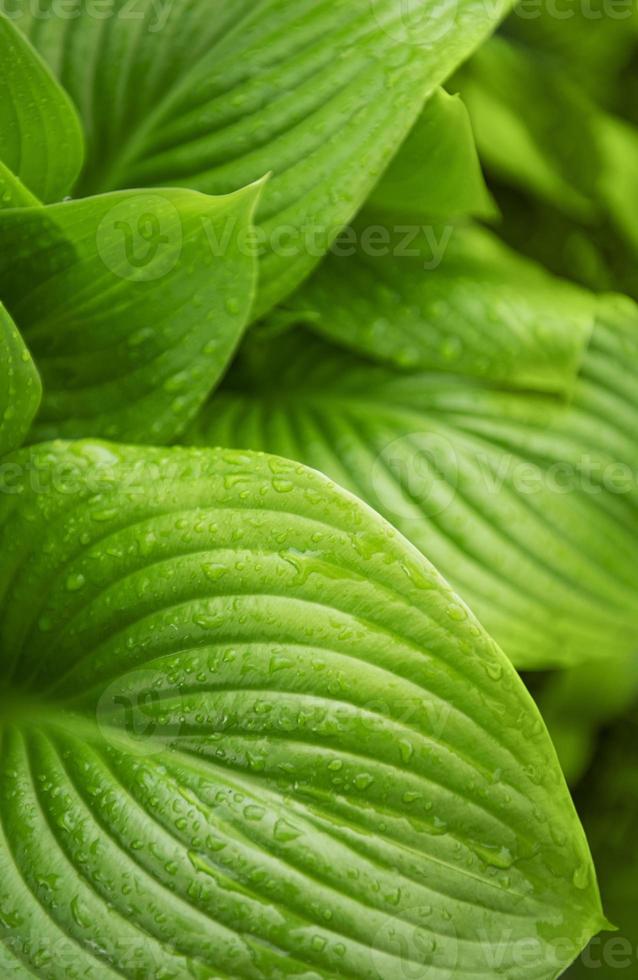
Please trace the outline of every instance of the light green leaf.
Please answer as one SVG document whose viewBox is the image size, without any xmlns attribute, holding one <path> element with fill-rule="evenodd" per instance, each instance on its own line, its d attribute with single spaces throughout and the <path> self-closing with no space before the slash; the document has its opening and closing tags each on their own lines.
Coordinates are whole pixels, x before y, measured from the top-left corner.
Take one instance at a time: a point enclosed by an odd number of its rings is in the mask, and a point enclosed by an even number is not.
<svg viewBox="0 0 638 980">
<path fill-rule="evenodd" d="M 0 13 L 0 147 L 0 160 L 39 198 L 46 202 L 59 200 L 70 191 L 80 171 L 83 160 L 83 139 L 80 124 L 70 99 L 58 84 L 40 56 L 9 19 Z M 4 198 L 3 176 L 0 172 L 0 197 Z"/>
<path fill-rule="evenodd" d="M 541 394 L 512 390 L 459 376 L 417 372 L 400 375 L 350 356 L 303 333 L 281 338 L 262 349 L 246 349 L 244 363 L 187 434 L 189 443 L 260 448 L 311 464 L 362 497 L 391 520 L 440 569 L 518 666 L 535 668 L 572 664 L 621 652 L 638 642 L 638 539 L 638 449 L 638 309 L 626 299 L 605 300 L 571 403 Z"/>
<path fill-rule="evenodd" d="M 41 395 L 41 387 L 40 380 L 29 353 L 19 333 L 4 307 L 0 303 L 0 458 L 17 447 L 23 442 L 39 404 Z"/>
<path fill-rule="evenodd" d="M 13 455 L 12 493 L 0 493 L 0 634 L 1 650 L 0 909 L 8 929 L 2 951 L 5 968 L 54 978 L 171 975 L 224 978 L 342 977 L 383 980 L 409 969 L 440 980 L 494 976 L 494 957 L 511 980 L 553 980 L 603 922 L 588 848 L 537 709 L 505 658 L 424 558 L 373 512 L 317 474 L 280 459 L 221 451 L 137 450 L 92 443 L 57 444 Z"/>
<path fill-rule="evenodd" d="M 417 0 L 408 12 L 397 0 L 235 0 L 212 4 L 178 0 L 165 6 L 153 0 L 139 0 L 131 17 L 129 0 L 115 0 L 101 18 L 91 16 L 82 0 L 67 0 L 73 27 L 54 13 L 56 0 L 43 0 L 44 13 L 33 14 L 30 0 L 17 0 L 18 22 L 46 57 L 78 105 L 88 138 L 88 162 L 79 190 L 85 194 L 130 187 L 182 185 L 212 194 L 223 194 L 273 172 L 258 214 L 264 251 L 256 317 L 290 293 L 320 260 L 334 236 L 356 214 L 416 119 L 426 99 L 495 27 L 511 2 L 500 0 L 488 7 L 480 0 L 464 0 L 453 6 Z"/>
<path fill-rule="evenodd" d="M 94 435 L 134 442 L 167 443 L 176 437 L 197 411 L 224 372 L 246 325 L 254 293 L 257 261 L 250 243 L 251 222 L 260 186 L 251 186 L 226 197 L 214 198 L 190 191 L 123 192 L 41 208 L 0 211 L 0 294 L 23 332 L 43 377 L 45 396 L 35 429 L 36 438 Z"/>
<path fill-rule="evenodd" d="M 489 173 L 532 192 L 567 213 L 577 217 L 591 217 L 596 211 L 596 191 L 601 165 L 601 156 L 595 131 L 597 109 L 571 80 L 540 52 L 498 36 L 482 47 L 454 80 L 469 110 L 481 158 Z"/>
<path fill-rule="evenodd" d="M 404 216 L 413 222 L 419 219 L 444 218 L 467 215 L 488 216 L 494 214 L 494 206 L 482 174 L 469 115 L 465 106 L 459 97 L 448 94 L 444 89 L 438 89 L 429 100 L 413 128 L 368 200 L 368 206 L 383 213 Z"/>
<path fill-rule="evenodd" d="M 492 233 L 478 227 L 375 224 L 366 214 L 355 225 L 356 243 L 349 246 L 340 239 L 330 256 L 285 307 L 318 332 L 354 350 L 402 368 L 425 368 L 505 381 L 510 385 L 552 391 L 571 390 L 593 325 L 594 299 L 575 287 L 549 276 L 544 270 L 506 248 Z"/>
</svg>

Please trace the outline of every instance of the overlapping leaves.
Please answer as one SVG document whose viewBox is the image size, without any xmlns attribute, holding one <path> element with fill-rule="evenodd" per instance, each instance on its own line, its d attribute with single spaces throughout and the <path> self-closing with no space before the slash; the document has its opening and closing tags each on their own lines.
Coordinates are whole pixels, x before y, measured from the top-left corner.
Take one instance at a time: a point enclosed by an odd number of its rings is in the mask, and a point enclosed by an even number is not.
<svg viewBox="0 0 638 980">
<path fill-rule="evenodd" d="M 68 4 L 73 30 L 53 14 L 55 0 L 45 0 L 36 15 L 27 0 L 17 0 L 16 21 L 49 62 L 78 107 L 88 140 L 88 161 L 79 188 L 82 194 L 140 186 L 185 186 L 211 194 L 225 194 L 273 172 L 258 213 L 264 251 L 256 315 L 286 296 L 316 264 L 340 228 L 354 216 L 416 119 L 427 97 L 494 28 L 510 4 L 504 0 L 487 7 L 479 0 L 465 0 L 453 9 L 421 0 L 412 5 L 409 16 L 395 0 L 257 0 L 239 0 L 213 5 L 182 0 L 165 5 L 146 0 L 137 5 L 134 20 L 127 0 L 115 0 L 104 18 L 90 17 L 80 0 Z"/>
<path fill-rule="evenodd" d="M 25 438 L 41 398 L 41 383 L 30 354 L 14 324 L 4 308 L 0 304 L 0 457 L 19 446 Z"/>
<path fill-rule="evenodd" d="M 500 244 L 494 235 L 481 228 L 442 223 L 421 225 L 379 224 L 368 211 L 355 224 L 355 243 L 343 240 L 315 274 L 287 304 L 290 311 L 321 334 L 366 356 L 403 368 L 419 368 L 500 380 L 514 387 L 566 392 L 571 389 L 590 335 L 594 312 L 594 298 L 555 278 Z"/>
<path fill-rule="evenodd" d="M 437 88 L 494 26 L 508 4 L 398 4 L 392 0 L 237 0 L 217 5 L 117 1 L 96 17 L 72 0 L 61 18 L 52 0 L 38 6 L 17 0 L 11 24 L 0 16 L 0 299 L 0 413 L 0 457 L 25 440 L 89 435 L 160 444 L 179 438 L 227 368 L 245 327 L 299 285 L 367 199 L 368 207 L 347 234 L 363 238 L 376 218 L 418 221 L 406 255 L 330 258 L 244 351 L 224 390 L 188 432 L 187 441 L 275 451 L 318 467 L 386 514 L 418 546 L 417 550 L 360 502 L 296 462 L 237 451 L 134 449 L 103 443 L 54 443 L 4 457 L 0 474 L 0 972 L 24 977 L 388 977 L 415 970 L 439 980 L 504 974 L 515 980 L 553 980 L 603 922 L 589 851 L 540 716 L 505 657 L 419 551 L 435 561 L 519 665 L 538 667 L 604 657 L 623 678 L 636 640 L 638 351 L 636 307 L 614 297 L 601 302 L 593 334 L 594 298 L 551 278 L 459 219 L 491 210 L 464 104 Z M 624 122 L 595 112 L 576 86 L 549 72 L 544 82 L 559 111 L 573 107 L 573 128 L 552 142 L 543 112 L 519 101 L 536 69 L 502 40 L 484 50 L 466 75 L 481 83 L 467 89 L 482 148 L 511 179 L 583 225 L 601 210 L 630 243 L 635 232 L 625 204 L 635 195 L 635 132 Z M 572 728 L 561 708 L 587 696 L 604 666 L 562 677 L 543 702 L 568 764 Z M 610 669 L 607 691 L 572 744 L 572 774 L 586 765 L 594 727 L 622 704 Z M 579 162 L 571 135 L 591 132 L 598 156 Z M 624 61 L 619 31 L 589 53 Z M 299 331 L 278 337 L 276 328 L 302 320 L 341 346 Z M 82 136 L 66 88 L 78 108 L 88 149 L 81 179 Z M 504 148 L 480 119 L 505 133 Z"/>
<path fill-rule="evenodd" d="M 33 438 L 62 435 L 76 437 L 91 433 L 124 441 L 166 443 L 175 438 L 201 406 L 225 370 L 246 325 L 255 289 L 257 260 L 245 244 L 260 187 L 252 187 L 220 199 L 190 191 L 122 192 L 51 206 L 0 211 L 0 293 L 31 348 L 44 382 L 44 399 Z"/>
<path fill-rule="evenodd" d="M 638 635 L 636 591 L 638 494 L 634 479 L 638 462 L 635 439 L 638 416 L 637 311 L 630 301 L 611 299 L 603 303 L 571 402 L 464 376 L 420 372 L 394 373 L 297 333 L 245 355 L 245 362 L 188 434 L 188 441 L 239 448 L 253 446 L 296 458 L 327 473 L 379 509 L 425 553 L 467 599 L 493 635 L 519 666 L 540 667 L 578 662 L 635 647 Z"/>
</svg>

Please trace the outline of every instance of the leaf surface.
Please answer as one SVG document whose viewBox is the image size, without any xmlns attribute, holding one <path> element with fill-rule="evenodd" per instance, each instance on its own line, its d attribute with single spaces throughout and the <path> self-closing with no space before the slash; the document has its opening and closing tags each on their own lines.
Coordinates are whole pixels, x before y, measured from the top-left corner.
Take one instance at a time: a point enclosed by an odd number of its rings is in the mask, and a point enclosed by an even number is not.
<svg viewBox="0 0 638 980">
<path fill-rule="evenodd" d="M 489 173 L 535 194 L 571 216 L 590 217 L 595 213 L 596 189 L 602 162 L 596 131 L 597 108 L 556 63 L 541 52 L 502 37 L 495 37 L 480 49 L 453 81 L 469 110 L 481 158 Z M 529 91 L 537 91 L 536 99 L 529 99 Z M 581 151 L 586 141 L 588 153 Z"/>
<path fill-rule="evenodd" d="M 38 407 L 41 396 L 41 383 L 35 366 L 21 336 L 4 307 L 0 303 L 0 459 L 7 453 L 19 446 L 25 438 Z"/>
<path fill-rule="evenodd" d="M 0 144 L 0 162 L 6 165 L 35 196 L 46 202 L 60 200 L 70 191 L 80 171 L 83 160 L 83 138 L 79 120 L 70 99 L 60 86 L 40 56 L 11 20 L 0 13 Z M 3 175 L 0 171 L 0 201 L 5 192 Z"/>
<path fill-rule="evenodd" d="M 35 207 L 40 203 L 13 173 L 9 169 L 0 159 L 0 209 L 23 207 Z"/>
<path fill-rule="evenodd" d="M 346 977 L 379 980 L 410 968 L 440 979 L 494 975 L 486 957 L 497 955 L 511 978 L 554 978 L 603 922 L 587 846 L 538 712 L 509 663 L 425 559 L 379 517 L 320 475 L 280 459 L 224 451 L 136 450 L 96 443 L 58 443 L 15 454 L 11 460 L 24 476 L 0 497 L 0 640 L 1 648 L 0 909 L 11 931 L 1 950 L 5 962 L 46 977 L 142 977 L 161 969 L 178 977 Z M 529 951 L 521 966 L 519 942 Z"/>
<path fill-rule="evenodd" d="M 445 218 L 468 215 L 485 217 L 494 213 L 494 207 L 482 173 L 469 115 L 459 95 L 452 95 L 439 88 L 432 96 L 395 157 L 368 199 L 367 206 L 380 212 L 403 216 L 413 222 L 418 219 Z"/>
<path fill-rule="evenodd" d="M 28 342 L 44 380 L 45 396 L 35 429 L 36 438 L 101 436 L 133 442 L 167 443 L 175 438 L 197 411 L 224 372 L 246 325 L 254 294 L 257 261 L 247 239 L 260 186 L 253 186 L 219 199 L 182 189 L 151 192 L 121 192 L 47 207 L 0 211 L 0 293 Z"/>
<path fill-rule="evenodd" d="M 224 194 L 273 172 L 258 213 L 264 252 L 256 317 L 292 291 L 317 263 L 336 234 L 357 212 L 417 118 L 426 99 L 494 28 L 510 3 L 500 0 L 488 9 L 480 0 L 463 0 L 455 7 L 418 0 L 408 10 L 395 0 L 234 0 L 213 5 L 182 0 L 163 5 L 151 0 L 139 0 L 131 17 L 129 0 L 116 0 L 103 18 L 89 16 L 81 0 L 68 0 L 70 12 L 79 14 L 69 32 L 67 19 L 54 16 L 56 0 L 44 0 L 45 15 L 33 16 L 28 0 L 18 0 L 19 24 L 46 57 L 77 104 L 88 138 L 88 161 L 79 190 L 84 194 L 140 186 L 185 186 L 211 194 Z"/>
<path fill-rule="evenodd" d="M 314 275 L 285 306 L 286 310 L 321 334 L 360 353 L 405 369 L 423 368 L 503 381 L 510 385 L 550 391 L 571 390 L 592 328 L 595 300 L 577 288 L 548 275 L 543 269 L 514 253 L 484 228 L 450 224 L 424 225 L 378 224 L 367 212 L 358 220 L 352 245 L 343 237 Z"/>
<path fill-rule="evenodd" d="M 629 300 L 604 300 L 571 402 L 458 376 L 420 372 L 396 373 L 344 353 L 300 332 L 245 350 L 244 361 L 186 435 L 189 443 L 260 448 L 298 459 L 325 472 L 383 513 L 440 569 L 518 666 L 542 668 L 607 656 L 637 645 L 638 489 L 636 485 L 638 410 L 638 310 Z"/>
</svg>

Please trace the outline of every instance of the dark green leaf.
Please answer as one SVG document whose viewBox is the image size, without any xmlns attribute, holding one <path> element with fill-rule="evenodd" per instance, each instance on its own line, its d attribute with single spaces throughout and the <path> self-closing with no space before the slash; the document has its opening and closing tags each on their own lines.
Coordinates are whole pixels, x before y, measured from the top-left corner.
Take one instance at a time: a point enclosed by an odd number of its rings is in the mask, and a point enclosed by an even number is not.
<svg viewBox="0 0 638 980">
<path fill-rule="evenodd" d="M 60 200 L 70 191 L 79 173 L 83 159 L 83 142 L 80 124 L 71 102 L 39 55 L 9 19 L 0 12 L 0 159 L 34 195 L 46 202 Z M 0 200 L 4 201 L 4 178 L 0 172 Z"/>
<path fill-rule="evenodd" d="M 252 186 L 227 197 L 215 198 L 190 191 L 123 192 L 46 207 L 0 211 L 0 293 L 25 336 L 43 377 L 45 395 L 35 430 L 36 437 L 97 435 L 133 442 L 165 443 L 174 439 L 195 414 L 225 370 L 248 319 L 255 288 L 257 260 L 250 242 L 251 221 L 260 187 Z"/>
<path fill-rule="evenodd" d="M 29 353 L 19 333 L 4 307 L 0 303 L 0 457 L 19 446 L 25 438 L 39 404 L 41 395 L 41 387 L 40 380 Z"/>
</svg>

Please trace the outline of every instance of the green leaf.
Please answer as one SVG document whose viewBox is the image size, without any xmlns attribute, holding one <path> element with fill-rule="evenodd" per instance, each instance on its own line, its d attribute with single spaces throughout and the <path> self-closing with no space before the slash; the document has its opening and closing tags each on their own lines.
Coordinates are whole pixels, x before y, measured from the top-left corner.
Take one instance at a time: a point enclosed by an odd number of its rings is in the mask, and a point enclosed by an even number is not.
<svg viewBox="0 0 638 980">
<path fill-rule="evenodd" d="M 597 109 L 575 84 L 549 59 L 540 52 L 500 37 L 492 39 L 478 51 L 469 64 L 462 69 L 454 82 L 469 110 L 481 158 L 489 173 L 535 194 L 570 215 L 578 217 L 591 217 L 596 211 L 596 191 L 601 165 L 601 156 L 595 131 Z M 581 152 L 585 144 L 588 152 Z"/>
<path fill-rule="evenodd" d="M 569 17 L 556 17 L 556 7 L 540 5 L 535 9 L 533 18 L 514 15 L 507 20 L 506 32 L 526 45 L 552 57 L 560 66 L 561 71 L 570 75 L 579 87 L 598 102 L 613 108 L 615 100 L 622 98 L 622 89 L 626 87 L 638 40 L 638 7 L 632 3 L 620 3 L 615 7 L 609 5 L 608 0 L 588 0 L 587 4 L 575 4 L 569 8 Z"/>
<path fill-rule="evenodd" d="M 77 104 L 88 136 L 88 162 L 79 190 L 84 194 L 139 186 L 186 186 L 211 194 L 223 194 L 273 172 L 258 213 L 264 251 L 256 317 L 290 293 L 320 260 L 334 236 L 355 215 L 414 123 L 426 99 L 496 26 L 511 0 L 498 0 L 488 8 L 481 0 L 463 0 L 455 7 L 418 0 L 407 10 L 395 0 L 232 0 L 212 5 L 181 0 L 163 6 L 154 0 L 139 0 L 132 17 L 128 0 L 116 0 L 102 17 L 92 17 L 81 0 L 68 0 L 67 7 L 74 26 L 54 14 L 56 0 L 43 0 L 44 15 L 33 15 L 30 0 L 17 0 L 19 23 L 46 57 Z"/>
<path fill-rule="evenodd" d="M 411 221 L 432 218 L 447 218 L 466 215 L 489 216 L 494 213 L 494 207 L 483 177 L 468 112 L 460 98 L 449 94 L 443 89 L 438 89 L 429 100 L 413 128 L 368 200 L 368 206 L 378 211 L 406 217 Z"/>
<path fill-rule="evenodd" d="M 596 746 L 596 739 L 601 729 L 609 726 L 623 716 L 638 698 L 638 642 L 634 647 L 625 651 L 623 655 L 586 664 L 550 676 L 545 687 L 536 699 L 559 756 L 564 774 L 569 784 L 577 784 L 590 765 Z"/>
<path fill-rule="evenodd" d="M 38 206 L 40 202 L 28 190 L 22 183 L 0 160 L 0 209 L 23 207 L 31 207 Z"/>
<path fill-rule="evenodd" d="M 0 905 L 4 927 L 3 964 L 10 973 L 92 977 L 169 975 L 225 978 L 344 977 L 378 980 L 416 970 L 436 978 L 491 976 L 495 960 L 511 980 L 553 980 L 603 921 L 588 848 L 537 709 L 505 658 L 424 558 L 380 518 L 320 475 L 281 459 L 222 451 L 138 450 L 93 443 L 57 443 L 10 457 L 16 474 L 0 496 L 0 640 L 2 677 L 0 783 Z"/>
<path fill-rule="evenodd" d="M 43 379 L 45 396 L 35 429 L 35 438 L 101 436 L 132 442 L 167 443 L 175 438 L 198 410 L 225 370 L 246 325 L 254 293 L 257 261 L 250 242 L 251 222 L 260 186 L 252 186 L 224 198 L 214 198 L 186 190 L 130 191 L 40 208 L 0 211 L 0 293 L 30 346 Z"/>
<path fill-rule="evenodd" d="M 366 214 L 356 223 L 351 246 L 342 238 L 316 273 L 288 303 L 286 309 L 330 339 L 373 358 L 404 368 L 422 368 L 506 381 L 510 385 L 552 391 L 571 390 L 592 328 L 594 300 L 577 288 L 550 277 L 545 271 L 514 253 L 489 232 L 478 227 L 397 225 L 377 224 Z"/>
<path fill-rule="evenodd" d="M 598 133 L 605 163 L 602 171 L 599 190 L 601 197 L 604 201 L 616 226 L 632 249 L 638 256 L 638 225 L 636 221 L 638 210 L 638 127 L 630 125 L 619 119 L 601 113 L 598 122 Z"/>
<path fill-rule="evenodd" d="M 615 654 L 638 644 L 637 566 L 638 472 L 638 309 L 628 300 L 611 298 L 603 304 L 571 403 L 546 395 L 508 388 L 460 376 L 418 372 L 399 374 L 346 354 L 302 332 L 245 351 L 243 369 L 238 369 L 185 436 L 193 444 L 259 448 L 297 459 L 321 470 L 384 513 L 437 566 L 518 666 L 534 668 L 566 665 Z"/>
<path fill-rule="evenodd" d="M 0 458 L 20 445 L 24 440 L 39 405 L 41 394 L 40 380 L 29 353 L 19 333 L 4 307 L 0 303 Z"/>
<path fill-rule="evenodd" d="M 58 84 L 40 56 L 9 19 L 0 12 L 0 61 L 2 68 L 0 75 L 0 160 L 39 198 L 46 202 L 60 200 L 70 191 L 80 171 L 83 160 L 83 139 L 80 124 L 70 99 Z M 4 174 L 0 173 L 0 197 L 3 197 Z"/>
</svg>

